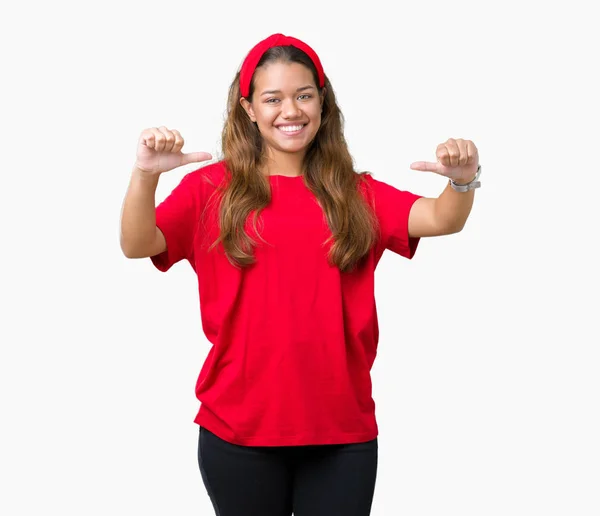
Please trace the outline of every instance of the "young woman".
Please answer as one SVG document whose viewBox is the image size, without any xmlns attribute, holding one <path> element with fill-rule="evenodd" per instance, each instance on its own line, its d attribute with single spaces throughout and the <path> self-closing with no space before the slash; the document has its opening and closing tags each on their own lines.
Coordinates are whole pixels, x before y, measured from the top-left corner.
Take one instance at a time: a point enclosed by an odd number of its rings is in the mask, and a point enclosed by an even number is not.
<svg viewBox="0 0 600 516">
<path fill-rule="evenodd" d="M 218 516 L 365 516 L 370 513 L 377 470 L 377 430 L 370 374 L 377 348 L 378 330 L 374 291 L 374 270 L 385 249 L 411 259 L 421 237 L 450 234 L 461 230 L 471 209 L 479 172 L 477 149 L 471 141 L 452 138 L 437 147 L 438 163 L 416 162 L 410 168 L 446 175 L 450 182 L 438 198 L 426 198 L 394 187 L 355 170 L 343 134 L 343 121 L 332 87 L 314 50 L 298 39 L 275 34 L 260 42 L 250 51 L 230 87 L 227 118 L 222 135 L 223 158 L 187 174 L 167 198 L 155 209 L 155 191 L 160 174 L 185 164 L 210 160 L 210 153 L 182 154 L 183 138 L 177 130 L 162 127 L 145 129 L 140 135 L 136 160 L 122 211 L 121 246 L 127 258 L 149 257 L 161 272 L 185 258 L 197 273 L 203 330 L 212 345 L 198 378 L 195 392 L 201 404 L 195 420 L 199 427 L 198 459 L 203 481 Z"/>
</svg>

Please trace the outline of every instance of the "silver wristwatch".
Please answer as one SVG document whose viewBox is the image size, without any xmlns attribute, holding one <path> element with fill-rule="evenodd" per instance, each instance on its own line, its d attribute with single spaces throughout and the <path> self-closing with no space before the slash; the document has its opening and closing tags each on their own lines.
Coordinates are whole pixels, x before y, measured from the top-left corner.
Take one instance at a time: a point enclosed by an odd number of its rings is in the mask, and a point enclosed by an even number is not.
<svg viewBox="0 0 600 516">
<path fill-rule="evenodd" d="M 453 189 L 458 192 L 467 192 L 474 189 L 479 188 L 481 185 L 479 178 L 481 174 L 481 165 L 479 165 L 476 171 L 476 175 L 473 180 L 468 183 L 464 184 L 459 184 L 455 183 L 451 178 L 450 180 L 450 184 Z"/>
</svg>

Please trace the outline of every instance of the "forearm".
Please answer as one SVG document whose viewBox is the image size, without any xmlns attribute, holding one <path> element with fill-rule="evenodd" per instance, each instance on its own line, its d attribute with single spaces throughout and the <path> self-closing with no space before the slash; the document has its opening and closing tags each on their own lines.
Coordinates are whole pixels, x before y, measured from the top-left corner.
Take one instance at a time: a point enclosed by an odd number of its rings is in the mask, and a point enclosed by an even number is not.
<svg viewBox="0 0 600 516">
<path fill-rule="evenodd" d="M 155 196 L 159 175 L 147 176 L 134 166 L 126 195 L 123 204 L 121 218 L 120 243 L 123 253 L 128 257 L 133 257 L 144 255 L 144 251 L 152 245 L 156 237 L 156 225 Z"/>
<path fill-rule="evenodd" d="M 441 227 L 445 228 L 450 232 L 457 232 L 462 230 L 470 213 L 474 199 L 474 189 L 467 192 L 456 192 L 448 182 L 447 186 L 439 197 L 435 201 L 435 216 Z"/>
</svg>

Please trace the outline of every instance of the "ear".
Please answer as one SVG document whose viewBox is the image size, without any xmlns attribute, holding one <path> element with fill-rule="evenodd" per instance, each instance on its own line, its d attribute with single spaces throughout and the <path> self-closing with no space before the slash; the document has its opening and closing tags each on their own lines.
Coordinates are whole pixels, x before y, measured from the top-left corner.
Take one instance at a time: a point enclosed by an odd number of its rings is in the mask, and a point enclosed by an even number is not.
<svg viewBox="0 0 600 516">
<path fill-rule="evenodd" d="M 256 122 L 256 119 L 252 105 L 245 97 L 240 97 L 240 102 L 252 122 Z"/>
</svg>

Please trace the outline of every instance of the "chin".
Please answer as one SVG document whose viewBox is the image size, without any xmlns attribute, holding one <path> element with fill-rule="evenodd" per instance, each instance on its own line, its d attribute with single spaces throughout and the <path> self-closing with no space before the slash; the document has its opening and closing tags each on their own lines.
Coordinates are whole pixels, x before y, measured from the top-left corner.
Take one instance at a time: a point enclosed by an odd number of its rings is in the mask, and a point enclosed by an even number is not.
<svg viewBox="0 0 600 516">
<path fill-rule="evenodd" d="M 308 146 L 304 145 L 303 146 L 285 147 L 279 147 L 280 151 L 292 154 L 304 152 L 306 152 L 308 148 Z"/>
</svg>

